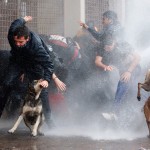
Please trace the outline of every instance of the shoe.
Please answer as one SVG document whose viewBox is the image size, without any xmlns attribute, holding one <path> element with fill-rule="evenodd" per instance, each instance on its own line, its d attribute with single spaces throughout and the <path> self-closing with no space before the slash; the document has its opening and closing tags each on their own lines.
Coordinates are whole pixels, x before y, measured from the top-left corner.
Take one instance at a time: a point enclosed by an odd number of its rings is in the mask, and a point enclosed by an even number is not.
<svg viewBox="0 0 150 150">
<path fill-rule="evenodd" d="M 118 116 L 117 118 L 116 114 L 112 113 L 102 113 L 102 116 L 107 120 L 118 120 Z"/>
<path fill-rule="evenodd" d="M 146 150 L 146 149 L 142 147 L 140 148 L 138 149 L 140 150 Z"/>
</svg>

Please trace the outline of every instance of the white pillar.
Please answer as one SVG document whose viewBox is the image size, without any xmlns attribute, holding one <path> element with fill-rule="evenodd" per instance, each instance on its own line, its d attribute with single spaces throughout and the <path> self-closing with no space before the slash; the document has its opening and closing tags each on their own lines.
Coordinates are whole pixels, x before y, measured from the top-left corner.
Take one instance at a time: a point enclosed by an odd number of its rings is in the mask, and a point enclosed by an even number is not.
<svg viewBox="0 0 150 150">
<path fill-rule="evenodd" d="M 80 20 L 84 22 L 85 22 L 85 0 L 80 0 L 80 12 L 81 12 L 80 16 Z"/>
<path fill-rule="evenodd" d="M 67 36 L 72 37 L 75 35 L 80 28 L 80 24 L 79 26 L 80 20 L 84 21 L 85 19 L 85 0 L 64 0 L 64 36 L 67 37 Z"/>
</svg>

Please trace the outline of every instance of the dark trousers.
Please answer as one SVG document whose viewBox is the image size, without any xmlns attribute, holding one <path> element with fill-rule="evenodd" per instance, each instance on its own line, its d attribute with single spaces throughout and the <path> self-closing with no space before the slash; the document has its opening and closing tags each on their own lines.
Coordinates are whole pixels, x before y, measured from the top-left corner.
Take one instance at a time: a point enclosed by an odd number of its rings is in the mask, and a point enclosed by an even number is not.
<svg viewBox="0 0 150 150">
<path fill-rule="evenodd" d="M 3 95 L 0 99 L 0 116 L 1 116 L 4 109 L 5 105 L 12 90 L 12 89 L 17 88 L 15 89 L 19 88 L 23 88 L 20 90 L 22 91 L 21 96 L 24 97 L 25 95 L 25 93 L 28 87 L 28 82 L 30 82 L 32 82 L 34 79 L 34 77 L 31 73 L 30 75 L 26 74 L 26 72 L 22 72 L 22 69 L 16 64 L 12 64 L 14 65 L 9 65 L 8 70 L 8 72 L 4 80 L 3 85 Z M 50 116 L 51 112 L 49 104 L 48 93 L 48 89 L 46 88 L 47 89 L 43 89 L 40 96 L 42 100 L 43 110 L 47 124 L 48 123 L 49 125 L 50 121 Z M 27 81 L 27 83 L 24 84 L 24 86 L 19 86 L 19 84 L 23 84 L 19 81 L 19 79 L 22 73 L 24 73 L 27 78 L 29 77 L 29 80 L 25 80 L 26 83 Z M 16 89 L 15 91 L 17 91 Z M 16 94 L 18 94 L 17 92 Z M 36 72 L 35 73 L 36 75 Z"/>
<path fill-rule="evenodd" d="M 6 102 L 7 104 L 8 98 L 9 97 L 12 90 L 12 89 L 16 88 L 17 84 L 18 84 L 19 78 L 21 75 L 21 70 L 19 66 L 14 64 L 15 65 L 9 65 L 7 74 L 5 76 L 2 86 L 2 93 L 0 97 L 0 116 L 2 115 Z"/>
</svg>

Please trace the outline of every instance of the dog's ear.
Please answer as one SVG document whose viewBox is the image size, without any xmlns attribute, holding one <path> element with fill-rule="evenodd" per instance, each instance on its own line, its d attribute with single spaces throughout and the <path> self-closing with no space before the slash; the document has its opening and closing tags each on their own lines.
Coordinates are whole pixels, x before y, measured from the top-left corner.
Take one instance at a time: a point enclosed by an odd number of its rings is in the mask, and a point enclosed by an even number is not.
<svg viewBox="0 0 150 150">
<path fill-rule="evenodd" d="M 43 80 L 44 79 L 40 79 L 38 80 L 34 80 L 33 83 L 35 85 L 38 83 L 42 82 Z"/>
<path fill-rule="evenodd" d="M 33 82 L 33 86 L 38 83 L 38 80 L 34 80 Z"/>
</svg>

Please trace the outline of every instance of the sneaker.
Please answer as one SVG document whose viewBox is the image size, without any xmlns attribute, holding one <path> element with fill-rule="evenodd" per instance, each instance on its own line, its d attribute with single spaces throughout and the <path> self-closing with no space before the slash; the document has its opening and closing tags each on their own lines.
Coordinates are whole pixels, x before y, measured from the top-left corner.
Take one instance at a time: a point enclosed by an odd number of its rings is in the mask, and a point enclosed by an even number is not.
<svg viewBox="0 0 150 150">
<path fill-rule="evenodd" d="M 146 150 L 146 149 L 142 147 L 137 150 Z"/>
<path fill-rule="evenodd" d="M 107 120 L 118 120 L 118 116 L 117 118 L 116 114 L 112 113 L 102 113 L 102 116 Z"/>
</svg>

